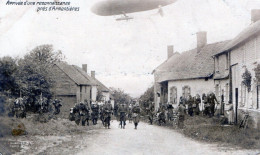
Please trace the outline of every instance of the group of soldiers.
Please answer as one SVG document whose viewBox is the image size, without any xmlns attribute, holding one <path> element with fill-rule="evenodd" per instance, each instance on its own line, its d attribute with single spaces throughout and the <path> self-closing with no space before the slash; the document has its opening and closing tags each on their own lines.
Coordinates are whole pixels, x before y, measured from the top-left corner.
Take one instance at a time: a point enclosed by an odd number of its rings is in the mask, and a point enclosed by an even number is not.
<svg viewBox="0 0 260 155">
<path fill-rule="evenodd" d="M 29 111 L 33 112 L 40 113 L 40 114 L 50 112 L 54 108 L 54 112 L 53 113 L 54 115 L 58 115 L 60 113 L 60 109 L 62 105 L 61 102 L 62 101 L 58 99 L 54 99 L 52 103 L 53 103 L 53 108 L 51 106 L 45 97 L 41 97 L 37 100 L 36 101 L 33 105 L 29 103 L 28 102 L 26 97 L 20 97 L 16 99 L 15 100 L 10 106 L 10 113 L 8 113 L 12 116 L 14 116 L 17 118 L 26 118 L 26 113 Z"/>
<path fill-rule="evenodd" d="M 179 126 L 179 128 L 183 128 L 183 124 L 185 115 L 187 115 L 191 116 L 203 114 L 204 116 L 208 116 L 210 117 L 214 116 L 214 115 L 216 111 L 216 104 L 219 104 L 214 93 L 213 92 L 209 92 L 206 96 L 206 94 L 202 94 L 202 99 L 199 94 L 198 94 L 193 97 L 189 94 L 186 98 L 181 96 L 179 101 L 179 105 L 175 110 L 172 103 L 169 103 L 165 104 L 159 103 L 159 107 L 158 110 L 155 110 L 154 102 L 149 103 L 148 105 L 149 105 L 146 109 L 148 117 L 150 124 L 153 124 L 153 121 L 158 121 L 159 125 L 166 124 L 166 120 L 171 121 L 177 122 L 175 124 Z M 200 107 L 201 104 L 201 109 Z"/>
<path fill-rule="evenodd" d="M 70 109 L 70 111 L 69 120 L 74 121 L 78 125 L 86 126 L 85 125 L 87 121 L 87 125 L 89 125 L 89 120 L 92 120 L 93 125 L 97 125 L 98 119 L 100 119 L 104 127 L 110 129 L 110 124 L 112 116 L 113 114 L 119 122 L 119 126 L 121 129 L 125 129 L 127 117 L 131 123 L 131 121 L 133 121 L 136 129 L 140 120 L 140 117 L 141 109 L 138 103 L 134 102 L 132 103 L 128 106 L 127 104 L 123 103 L 119 104 L 115 104 L 114 109 L 110 101 L 105 101 L 104 104 L 100 104 L 100 106 L 97 102 L 91 101 L 89 105 L 88 101 L 78 103 L 76 103 L 74 107 Z"/>
</svg>

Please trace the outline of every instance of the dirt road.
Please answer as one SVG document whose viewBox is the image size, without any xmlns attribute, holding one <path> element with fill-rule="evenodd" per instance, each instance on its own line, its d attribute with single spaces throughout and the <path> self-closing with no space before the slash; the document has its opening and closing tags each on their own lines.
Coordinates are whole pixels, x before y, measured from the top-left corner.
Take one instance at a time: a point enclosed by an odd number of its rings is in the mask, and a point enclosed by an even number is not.
<svg viewBox="0 0 260 155">
<path fill-rule="evenodd" d="M 162 127 L 151 125 L 144 123 L 140 123 L 138 130 L 134 130 L 134 125 L 128 123 L 125 129 L 118 129 L 118 122 L 114 121 L 112 124 L 112 129 L 108 130 L 102 129 L 98 135 L 90 141 L 86 141 L 87 147 L 80 151 L 79 154 L 91 154 L 95 155 L 100 154 L 105 154 L 109 155 L 114 154 L 130 154 L 141 155 L 145 154 L 149 155 L 153 154 L 157 155 L 168 154 L 166 155 L 197 154 L 204 155 L 213 154 L 244 154 L 257 154 L 257 151 L 248 151 L 236 149 L 222 148 L 215 145 L 210 144 L 204 144 L 190 139 L 185 137 L 179 133 L 173 130 Z"/>
<path fill-rule="evenodd" d="M 154 125 L 149 125 L 145 123 L 140 123 L 137 130 L 134 129 L 134 125 L 127 122 L 126 129 L 119 129 L 117 120 L 111 123 L 111 129 L 105 129 L 99 121 L 97 126 L 92 125 L 88 127 L 75 126 L 75 123 L 64 120 L 60 120 L 61 124 L 66 124 L 70 123 L 72 127 L 76 127 L 77 131 L 73 128 L 63 130 L 59 129 L 59 134 L 49 135 L 22 136 L 16 140 L 24 143 L 23 149 L 18 154 L 45 154 L 58 155 L 62 154 L 99 155 L 103 154 L 108 155 L 180 155 L 184 154 L 190 155 L 190 154 L 194 155 L 198 154 L 202 155 L 217 154 L 231 154 L 240 155 L 249 154 L 256 155 L 258 151 L 250 150 L 240 150 L 237 148 L 220 147 L 215 144 L 202 143 L 185 137 L 183 135 L 172 129 L 161 127 Z M 83 131 L 80 134 L 79 131 Z M 56 126 L 60 127 L 61 125 Z"/>
</svg>

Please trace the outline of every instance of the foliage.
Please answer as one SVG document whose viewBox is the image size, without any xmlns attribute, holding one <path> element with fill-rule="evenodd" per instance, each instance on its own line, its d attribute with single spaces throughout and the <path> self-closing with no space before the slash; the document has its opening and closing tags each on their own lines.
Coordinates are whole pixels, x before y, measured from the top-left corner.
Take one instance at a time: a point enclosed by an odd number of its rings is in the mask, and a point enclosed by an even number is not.
<svg viewBox="0 0 260 155">
<path fill-rule="evenodd" d="M 255 69 L 254 69 L 257 82 L 259 83 L 260 81 L 260 65 L 259 63 Z"/>
<path fill-rule="evenodd" d="M 149 88 L 143 93 L 145 94 L 141 95 L 140 99 L 139 97 L 140 102 L 143 107 L 147 107 L 150 105 L 148 104 L 154 101 L 154 86 L 153 86 Z"/>
<path fill-rule="evenodd" d="M 244 74 L 242 76 L 243 81 L 241 82 L 248 88 L 248 92 L 250 92 L 251 88 L 251 84 L 252 78 L 251 73 L 247 70 L 249 69 L 246 69 Z"/>
<path fill-rule="evenodd" d="M 11 57 L 5 56 L 7 57 L 0 58 L 0 92 L 7 92 L 7 91 L 11 93 L 12 95 L 16 95 L 16 97 L 19 93 L 18 85 L 17 83 L 16 76 L 16 72 L 18 67 L 16 63 L 16 59 L 14 59 Z"/>
<path fill-rule="evenodd" d="M 52 94 L 51 89 L 54 85 L 53 74 L 54 73 L 52 67 L 55 62 L 62 60 L 62 54 L 60 51 L 56 52 L 53 51 L 53 46 L 51 45 L 40 45 L 35 48 L 18 61 L 18 76 L 20 83 L 21 90 L 23 95 L 27 96 L 28 98 L 27 102 L 31 103 L 32 105 L 36 102 L 36 97 L 40 96 L 40 94 L 43 94 L 43 96 L 49 99 L 51 98 L 53 93 Z"/>
<path fill-rule="evenodd" d="M 130 103 L 132 99 L 129 95 L 130 94 L 125 93 L 122 89 L 116 88 L 118 89 L 114 88 L 110 88 L 111 92 L 111 94 L 114 98 L 115 103 L 120 103 L 118 104 L 123 103 L 128 104 Z"/>
</svg>

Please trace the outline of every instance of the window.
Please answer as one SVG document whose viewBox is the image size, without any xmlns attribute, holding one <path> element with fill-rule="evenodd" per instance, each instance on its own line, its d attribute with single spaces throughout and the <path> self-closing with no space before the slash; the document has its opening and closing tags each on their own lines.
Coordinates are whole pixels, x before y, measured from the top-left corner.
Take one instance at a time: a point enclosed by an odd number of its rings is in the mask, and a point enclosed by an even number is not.
<svg viewBox="0 0 260 155">
<path fill-rule="evenodd" d="M 174 104 L 177 104 L 177 88 L 175 87 L 171 87 L 170 90 L 170 102 Z"/>
<path fill-rule="evenodd" d="M 183 97 L 187 99 L 187 98 L 191 93 L 190 87 L 188 86 L 184 86 L 183 89 Z"/>
</svg>

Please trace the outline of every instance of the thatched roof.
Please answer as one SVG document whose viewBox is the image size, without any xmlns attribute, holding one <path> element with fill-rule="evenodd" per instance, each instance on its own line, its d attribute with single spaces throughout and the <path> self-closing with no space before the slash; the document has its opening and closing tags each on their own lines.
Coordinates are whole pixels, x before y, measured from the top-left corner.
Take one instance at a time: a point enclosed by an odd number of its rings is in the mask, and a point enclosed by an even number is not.
<svg viewBox="0 0 260 155">
<path fill-rule="evenodd" d="M 202 51 L 197 52 L 197 49 L 190 50 L 185 52 L 180 53 L 182 54 L 177 54 L 168 59 L 168 60 L 155 69 L 155 78 L 157 82 L 160 82 L 172 80 L 196 79 L 203 78 L 207 78 L 212 77 L 212 76 L 214 72 L 214 60 L 212 56 L 216 54 L 220 49 L 228 43 L 228 41 L 223 41 L 225 42 L 220 42 L 206 45 L 200 50 Z"/>
<path fill-rule="evenodd" d="M 68 76 L 78 85 L 93 85 L 92 81 L 88 79 L 83 75 L 73 66 L 63 62 L 59 62 L 61 63 L 56 63 L 57 66 Z"/>
</svg>

